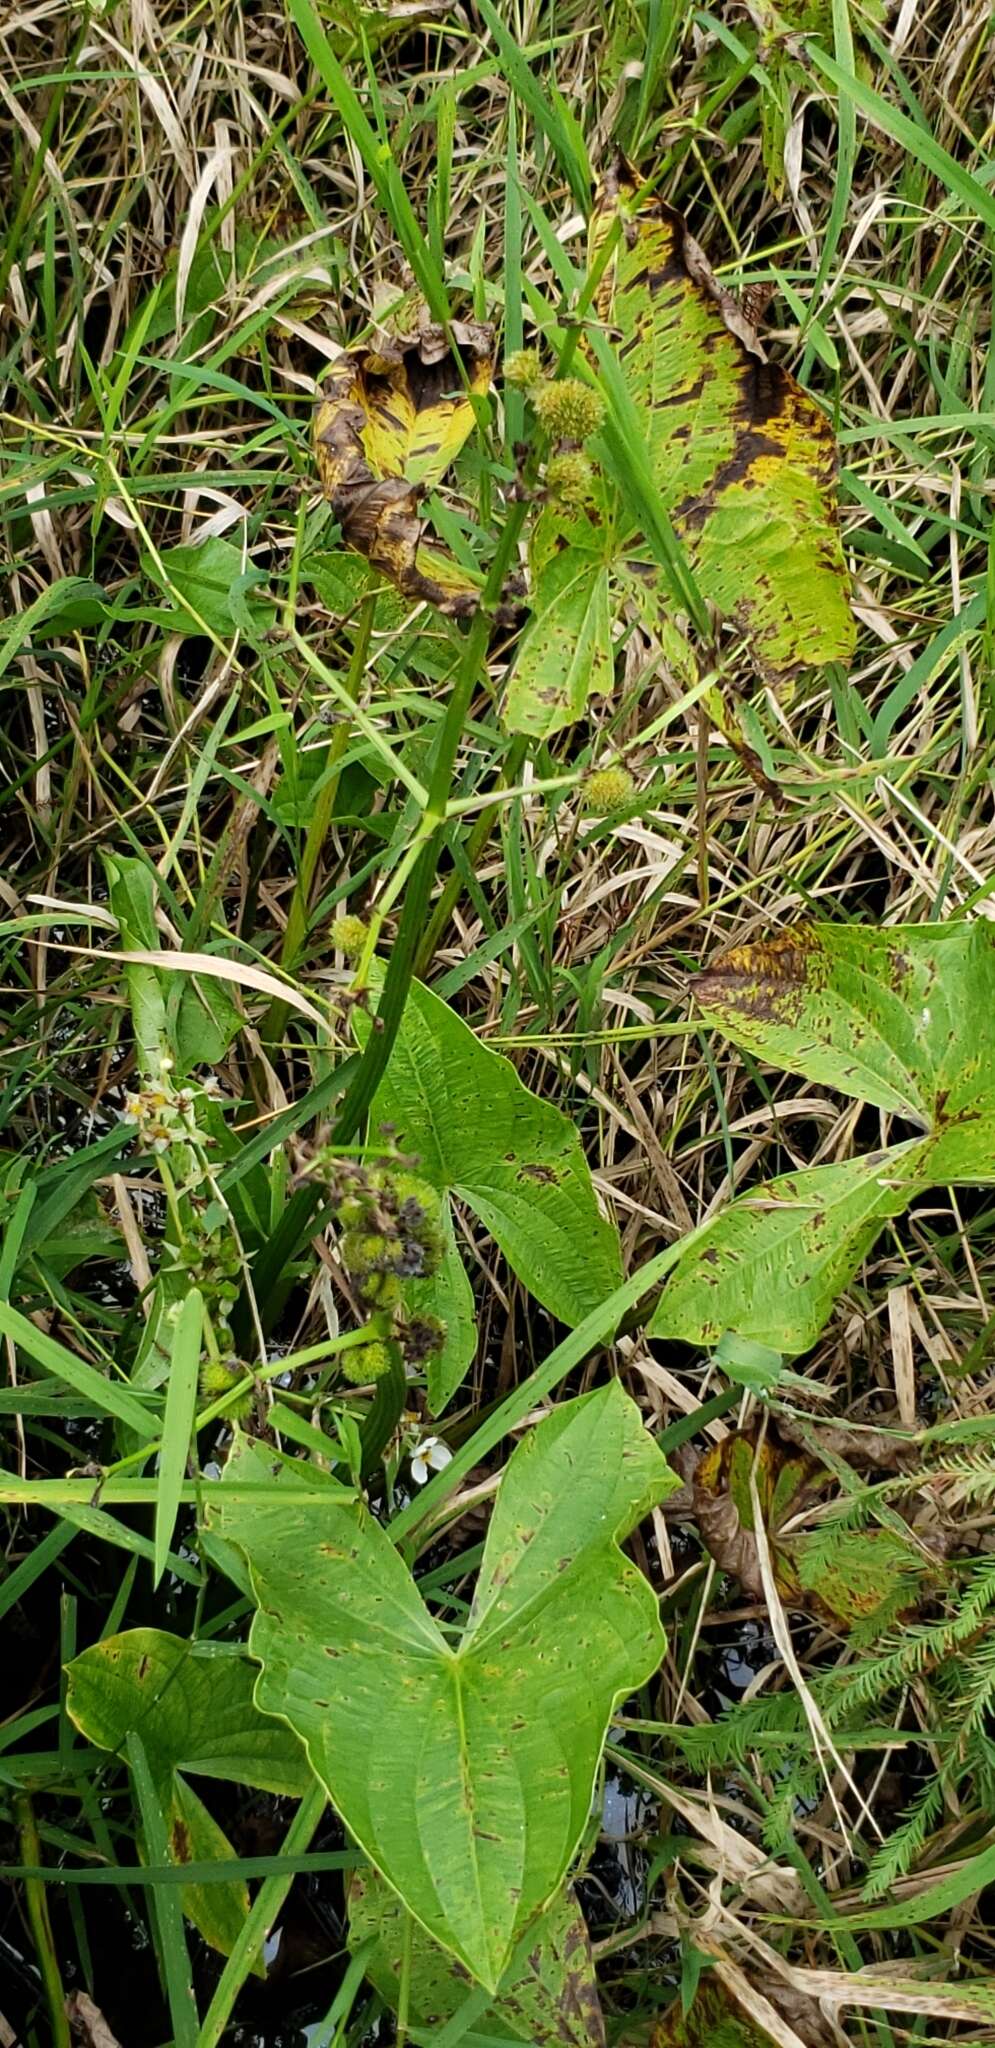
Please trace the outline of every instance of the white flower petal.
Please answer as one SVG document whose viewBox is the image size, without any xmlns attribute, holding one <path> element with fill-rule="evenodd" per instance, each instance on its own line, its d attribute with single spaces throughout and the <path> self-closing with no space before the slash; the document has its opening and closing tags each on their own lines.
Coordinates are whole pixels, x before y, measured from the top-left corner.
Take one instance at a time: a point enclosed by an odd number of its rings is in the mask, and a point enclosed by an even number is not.
<svg viewBox="0 0 995 2048">
<path fill-rule="evenodd" d="M 420 1486 L 427 1482 L 429 1475 L 429 1469 L 422 1455 L 416 1453 L 411 1459 L 411 1474 L 415 1483 Z"/>
<path fill-rule="evenodd" d="M 422 1445 L 422 1452 L 428 1463 L 437 1471 L 443 1470 L 452 1460 L 453 1454 L 447 1445 L 439 1439 L 432 1439 L 430 1446 Z"/>
</svg>

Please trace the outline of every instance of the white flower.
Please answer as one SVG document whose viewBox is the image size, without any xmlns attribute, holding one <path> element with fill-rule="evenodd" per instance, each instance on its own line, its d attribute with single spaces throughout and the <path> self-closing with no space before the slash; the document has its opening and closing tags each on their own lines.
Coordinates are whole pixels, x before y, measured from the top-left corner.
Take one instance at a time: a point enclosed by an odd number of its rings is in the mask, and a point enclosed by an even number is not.
<svg viewBox="0 0 995 2048">
<path fill-rule="evenodd" d="M 453 1454 L 444 1442 L 436 1436 L 430 1436 L 423 1439 L 411 1456 L 411 1475 L 416 1484 L 420 1486 L 425 1484 L 429 1477 L 430 1468 L 435 1471 L 442 1471 L 451 1461 Z"/>
</svg>

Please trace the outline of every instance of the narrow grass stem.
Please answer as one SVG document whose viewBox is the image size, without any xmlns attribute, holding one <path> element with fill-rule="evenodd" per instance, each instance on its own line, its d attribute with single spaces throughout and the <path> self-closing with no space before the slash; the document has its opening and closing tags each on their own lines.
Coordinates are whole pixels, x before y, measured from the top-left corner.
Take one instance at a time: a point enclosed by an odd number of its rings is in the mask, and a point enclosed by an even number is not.
<svg viewBox="0 0 995 2048">
<path fill-rule="evenodd" d="M 45 1881 L 25 1876 L 24 1885 L 26 1906 L 51 2029 L 53 2048 L 71 2048 L 71 2035 L 65 2007 L 65 1998 L 49 1915 Z M 24 1791 L 15 1795 L 14 1809 L 22 1858 L 26 1868 L 39 1868 L 42 1864 L 41 1843 L 30 1796 Z"/>
</svg>

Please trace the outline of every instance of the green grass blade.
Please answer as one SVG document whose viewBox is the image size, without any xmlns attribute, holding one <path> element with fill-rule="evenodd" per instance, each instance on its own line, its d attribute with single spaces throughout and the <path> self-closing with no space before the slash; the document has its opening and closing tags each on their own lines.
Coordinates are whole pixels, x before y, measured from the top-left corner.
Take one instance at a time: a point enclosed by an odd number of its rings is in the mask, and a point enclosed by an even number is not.
<svg viewBox="0 0 995 2048">
<path fill-rule="evenodd" d="M 192 1289 L 181 1305 L 174 1330 L 160 1454 L 154 1532 L 154 1582 L 157 1586 L 165 1568 L 185 1475 L 196 1405 L 204 1314 L 204 1300 L 198 1289 Z"/>
<path fill-rule="evenodd" d="M 590 204 L 590 170 L 576 123 L 568 117 L 562 101 L 558 105 L 547 98 L 539 86 L 534 68 L 490 0 L 478 0 L 478 10 L 491 31 L 500 56 L 501 67 L 510 85 L 552 147 L 569 182 L 573 196 L 580 210 L 586 215 Z"/>
<path fill-rule="evenodd" d="M 960 199 L 990 228 L 995 228 L 995 198 L 975 176 L 953 158 L 931 134 L 890 104 L 854 73 L 850 72 L 811 42 L 807 47 L 809 58 L 815 69 L 821 72 L 873 122 L 923 164 L 946 188 L 950 194 Z"/>
<path fill-rule="evenodd" d="M 196 2048 L 216 2048 L 224 2033 L 238 1993 L 250 1974 L 263 1940 L 276 1919 L 290 1889 L 296 1868 L 311 1860 L 301 1855 L 317 1828 L 327 1804 L 324 1789 L 316 1784 L 301 1801 L 284 1840 L 281 1853 L 282 1871 L 266 1878 L 255 1898 L 238 1940 L 227 1961 L 196 2039 Z"/>
<path fill-rule="evenodd" d="M 179 1891 L 173 1885 L 155 1889 L 152 1894 L 166 1991 L 173 2031 L 173 2048 L 194 2048 L 197 2040 L 197 2016 L 192 1986 L 192 1972 L 187 1946 Z M 158 1792 L 154 1784 L 143 1744 L 136 1730 L 132 1730 L 127 1737 L 127 1754 L 132 1773 L 149 1862 L 165 1865 L 169 1860 L 166 1825 Z"/>
<path fill-rule="evenodd" d="M 150 1417 L 148 1408 L 129 1390 L 110 1379 L 106 1379 L 95 1369 L 38 1328 L 33 1322 L 8 1303 L 0 1301 L 0 1334 L 8 1338 L 45 1371 L 69 1386 L 101 1412 L 114 1417 L 144 1438 L 148 1434 Z"/>
<path fill-rule="evenodd" d="M 287 0 L 288 10 L 315 67 L 332 98 L 346 130 L 360 152 L 382 204 L 400 240 L 417 281 L 436 320 L 448 326 L 450 308 L 444 285 L 432 261 L 428 246 L 419 227 L 398 167 L 368 120 L 355 91 L 332 50 L 330 42 L 310 0 Z"/>
</svg>

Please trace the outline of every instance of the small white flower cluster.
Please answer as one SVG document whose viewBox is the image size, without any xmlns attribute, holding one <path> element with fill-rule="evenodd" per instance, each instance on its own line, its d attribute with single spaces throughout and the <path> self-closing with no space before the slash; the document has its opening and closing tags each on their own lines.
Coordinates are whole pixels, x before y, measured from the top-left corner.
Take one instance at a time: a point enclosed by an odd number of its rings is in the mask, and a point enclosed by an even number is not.
<svg viewBox="0 0 995 2048">
<path fill-rule="evenodd" d="M 222 1093 L 216 1078 L 212 1073 L 204 1081 L 176 1087 L 172 1081 L 173 1060 L 166 1054 L 160 1062 L 159 1079 L 125 1095 L 122 1120 L 136 1126 L 142 1143 L 154 1152 L 163 1153 L 175 1144 L 188 1144 L 198 1136 L 197 1108 L 204 1098 L 217 1099 Z"/>
</svg>

